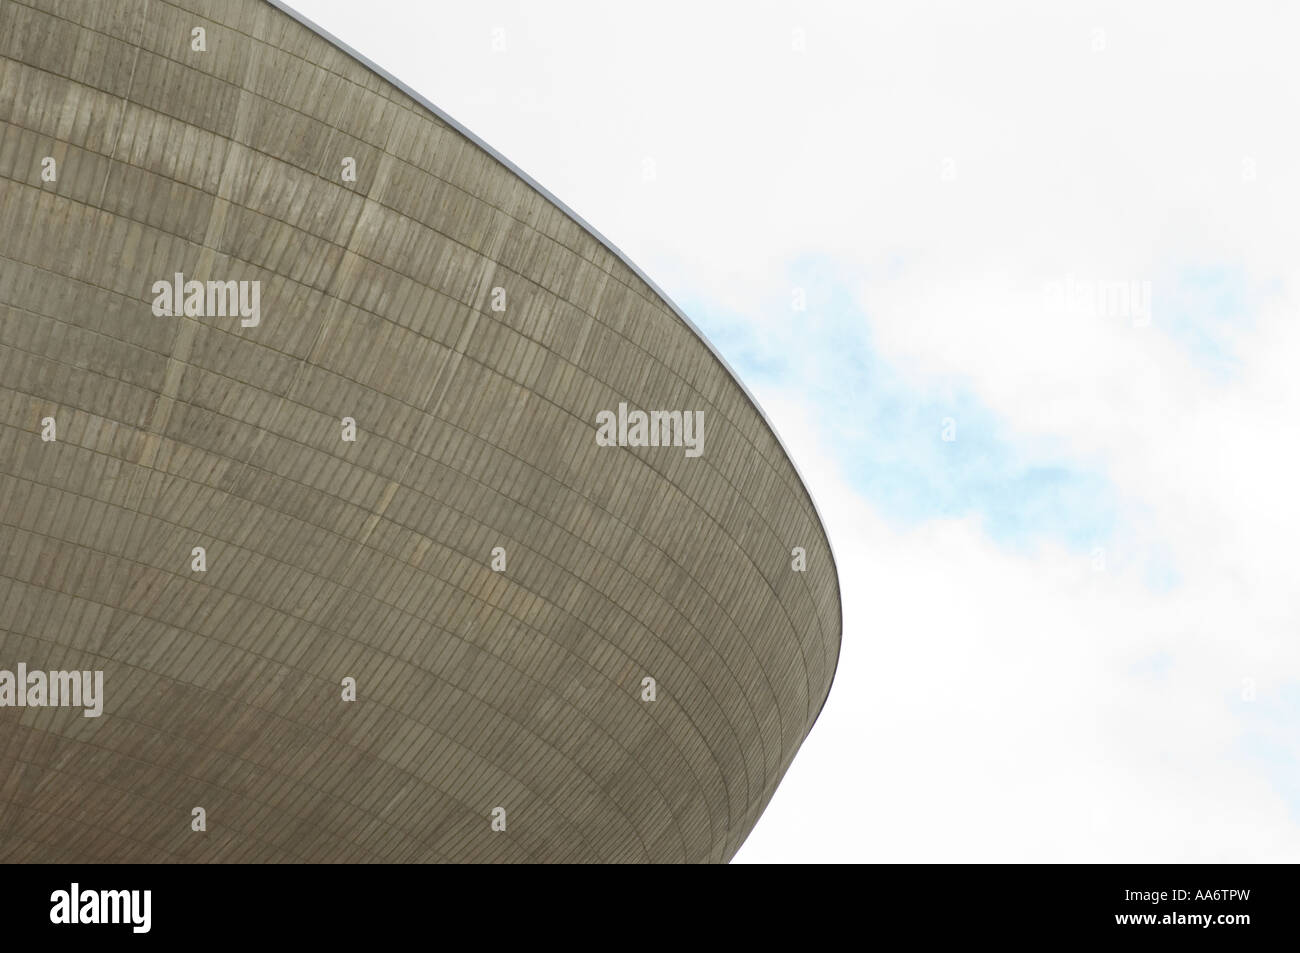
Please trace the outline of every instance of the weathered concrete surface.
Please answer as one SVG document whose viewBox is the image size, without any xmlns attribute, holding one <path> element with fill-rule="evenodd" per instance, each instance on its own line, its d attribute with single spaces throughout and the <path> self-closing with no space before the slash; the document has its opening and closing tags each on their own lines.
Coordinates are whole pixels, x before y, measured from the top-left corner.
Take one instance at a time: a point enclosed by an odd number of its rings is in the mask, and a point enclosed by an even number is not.
<svg viewBox="0 0 1300 953">
<path fill-rule="evenodd" d="M 754 824 L 825 701 L 839 648 L 841 619 L 835 566 L 811 501 L 774 435 L 739 385 L 672 308 L 610 249 L 514 172 L 387 80 L 263 0 L 0 0 L 0 669 L 103 670 L 104 716 L 70 708 L 0 707 L 0 861 L 721 861 L 730 858 Z M 623 401 L 636 408 L 703 410 L 704 455 L 689 460 L 680 448 L 598 448 L 594 415 Z M 244 328 L 236 316 L 155 317 L 153 282 L 186 279 L 260 281 L 260 324 Z M 357 441 L 340 440 L 342 417 L 356 418 Z M 807 572 L 790 570 L 795 546 L 807 548 Z M 643 677 L 657 679 L 658 701 L 641 700 Z M 342 678 L 356 678 L 358 701 L 342 701 Z M 193 807 L 206 809 L 207 831 L 191 831 Z M 206 548 L 207 572 L 192 571 L 194 546 Z M 341 179 L 344 156 L 356 158 L 356 182 Z M 207 52 L 192 50 L 192 28 L 205 29 Z M 507 809 L 506 831 L 489 826 L 496 806 Z M 496 546 L 507 551 L 506 572 L 490 568 Z M 55 418 L 57 440 L 41 439 L 45 417 Z M 505 311 L 493 311 L 493 288 L 505 289 Z"/>
</svg>

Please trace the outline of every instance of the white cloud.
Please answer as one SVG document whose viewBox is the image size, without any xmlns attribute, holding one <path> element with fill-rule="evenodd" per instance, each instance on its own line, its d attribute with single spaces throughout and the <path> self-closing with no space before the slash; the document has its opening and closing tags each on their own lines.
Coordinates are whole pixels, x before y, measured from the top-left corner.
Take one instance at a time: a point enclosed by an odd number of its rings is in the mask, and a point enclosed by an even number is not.
<svg viewBox="0 0 1300 953">
<path fill-rule="evenodd" d="M 1300 833 L 1290 806 L 1237 745 L 1245 728 L 1242 677 L 1255 677 L 1261 700 L 1277 689 L 1280 674 L 1243 617 L 1234 586 L 1201 593 L 1192 586 L 1156 596 L 1132 575 L 1094 571 L 1091 557 L 1048 546 L 1028 557 L 991 546 L 975 521 L 934 521 L 910 532 L 894 529 L 843 480 L 831 449 L 818 444 L 815 419 L 800 402 L 765 393 L 761 397 L 791 446 L 830 525 L 844 591 L 845 637 L 838 678 L 822 716 L 738 860 L 1143 862 L 1210 860 L 1288 861 L 1300 855 Z M 1165 672 L 1141 664 L 1159 652 L 1173 659 Z M 1294 658 L 1279 668 L 1294 675 Z"/>
</svg>

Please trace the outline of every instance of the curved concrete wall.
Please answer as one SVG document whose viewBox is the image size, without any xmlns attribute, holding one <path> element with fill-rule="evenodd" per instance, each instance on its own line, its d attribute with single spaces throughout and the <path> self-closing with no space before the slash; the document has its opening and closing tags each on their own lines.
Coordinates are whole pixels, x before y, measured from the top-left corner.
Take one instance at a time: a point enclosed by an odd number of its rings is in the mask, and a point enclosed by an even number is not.
<svg viewBox="0 0 1300 953">
<path fill-rule="evenodd" d="M 838 653 L 841 619 L 834 562 L 809 495 L 764 418 L 718 358 L 666 300 L 597 235 L 448 120 L 338 46 L 264 0 L 0 0 L 0 670 L 103 671 L 102 716 L 74 707 L 0 707 L 0 861 L 721 861 L 730 858 L 756 821 L 825 701 Z M 699 411 L 704 449 L 597 445 L 597 413 L 629 409 Z M 174 299 L 154 285 L 186 280 L 247 282 L 246 319 L 194 298 L 194 314 L 158 315 Z M 792 548 L 807 549 L 807 571 L 792 571 Z M 356 441 L 343 441 L 343 417 L 356 420 Z M 192 830 L 193 808 L 204 808 L 207 830 Z M 643 700 L 644 678 L 656 679 L 657 700 Z"/>
</svg>

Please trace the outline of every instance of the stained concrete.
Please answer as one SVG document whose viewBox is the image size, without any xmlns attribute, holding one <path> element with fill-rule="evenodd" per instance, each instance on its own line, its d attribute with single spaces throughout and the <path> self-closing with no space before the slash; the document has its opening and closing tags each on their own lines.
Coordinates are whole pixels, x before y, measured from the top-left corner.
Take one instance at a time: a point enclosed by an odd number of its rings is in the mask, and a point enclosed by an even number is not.
<svg viewBox="0 0 1300 953">
<path fill-rule="evenodd" d="M 727 861 L 754 825 L 826 699 L 839 650 L 841 621 L 836 567 L 813 504 L 780 443 L 741 386 L 689 325 L 620 255 L 514 170 L 395 84 L 265 0 L 0 0 L 0 669 L 103 670 L 106 696 L 99 719 L 70 708 L 0 708 L 0 861 Z M 624 401 L 633 408 L 703 411 L 706 450 L 694 460 L 675 447 L 597 447 L 595 415 Z M 245 328 L 231 315 L 155 316 L 153 284 L 184 278 L 260 282 L 260 324 Z M 791 571 L 792 548 L 807 549 L 807 572 Z M 342 417 L 356 419 L 357 441 L 340 440 Z M 342 157 L 356 158 L 357 181 L 342 180 Z M 344 677 L 356 679 L 357 701 L 342 701 Z M 642 700 L 643 678 L 656 679 L 657 701 Z M 206 549 L 206 572 L 192 569 L 193 547 Z M 192 50 L 193 28 L 205 29 L 207 52 Z M 206 811 L 207 831 L 192 831 L 193 808 Z M 492 571 L 493 548 L 505 548 L 506 571 Z M 495 807 L 506 808 L 506 830 L 491 829 Z M 56 440 L 41 439 L 45 417 L 55 419 Z"/>
</svg>

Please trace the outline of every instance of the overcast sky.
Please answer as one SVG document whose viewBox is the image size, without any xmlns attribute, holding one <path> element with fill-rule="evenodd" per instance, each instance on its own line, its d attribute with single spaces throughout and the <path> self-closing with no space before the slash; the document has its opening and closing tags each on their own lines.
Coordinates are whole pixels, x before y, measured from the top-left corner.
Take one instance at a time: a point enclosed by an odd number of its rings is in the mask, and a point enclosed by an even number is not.
<svg viewBox="0 0 1300 953">
<path fill-rule="evenodd" d="M 1297 320 L 1300 237 L 1300 6 L 1277 3 L 540 3 L 290 0 L 294 7 L 439 105 L 582 215 L 658 282 L 718 346 L 773 420 L 819 504 L 837 554 L 844 609 L 843 653 L 827 707 L 737 861 L 1300 861 L 1300 324 Z"/>
</svg>

